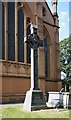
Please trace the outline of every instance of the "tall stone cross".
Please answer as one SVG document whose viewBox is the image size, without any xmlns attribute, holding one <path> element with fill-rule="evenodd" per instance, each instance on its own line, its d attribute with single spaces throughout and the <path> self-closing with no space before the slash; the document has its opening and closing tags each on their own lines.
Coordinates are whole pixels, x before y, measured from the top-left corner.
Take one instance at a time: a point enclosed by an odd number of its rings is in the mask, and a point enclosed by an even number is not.
<svg viewBox="0 0 71 120">
<path fill-rule="evenodd" d="M 38 35 L 37 34 L 37 26 L 32 24 L 31 24 L 30 28 L 31 30 L 31 34 L 27 36 L 27 41 L 26 41 L 28 45 L 29 43 L 29 45 L 31 49 L 31 89 L 38 90 L 39 89 L 38 78 L 39 80 L 38 67 L 38 48 L 41 46 L 43 46 L 43 41 L 41 40 L 40 39 Z"/>
<path fill-rule="evenodd" d="M 29 91 L 27 91 L 24 104 L 24 109 L 28 111 L 36 110 L 39 109 L 43 109 L 47 108 L 46 105 L 46 103 L 45 98 L 43 93 L 39 88 L 39 83 L 38 85 L 39 81 L 38 83 L 39 78 L 38 71 L 38 48 L 41 46 L 43 46 L 43 41 L 39 39 L 39 36 L 37 34 L 37 26 L 32 24 L 30 25 L 31 33 L 31 34 L 27 36 L 27 40 L 26 43 L 29 44 L 29 45 L 31 49 L 31 87 Z"/>
</svg>

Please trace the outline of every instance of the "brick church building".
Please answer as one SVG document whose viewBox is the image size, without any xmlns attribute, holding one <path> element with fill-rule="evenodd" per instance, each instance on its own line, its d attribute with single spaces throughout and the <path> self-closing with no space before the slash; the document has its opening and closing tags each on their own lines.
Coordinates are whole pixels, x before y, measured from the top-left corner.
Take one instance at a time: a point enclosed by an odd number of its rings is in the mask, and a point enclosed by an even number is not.
<svg viewBox="0 0 71 120">
<path fill-rule="evenodd" d="M 28 44 L 24 42 L 25 37 L 30 33 L 29 23 L 32 23 L 37 25 L 38 27 L 38 34 L 41 40 L 44 40 L 44 35 L 47 41 L 47 48 L 45 53 L 45 47 L 39 47 L 38 54 L 39 77 L 39 86 L 42 91 L 46 94 L 49 92 L 47 91 L 60 91 L 61 87 L 60 72 L 60 57 L 59 38 L 59 23 L 57 9 L 57 0 L 52 0 L 52 13 L 49 7 L 47 2 L 44 0 L 41 1 L 43 2 L 28 2 L 25 0 L 25 2 L 0 2 L 0 103 L 3 102 L 3 103 L 16 102 L 23 102 L 27 91 L 28 90 L 30 89 L 31 81 L 31 53 L 30 48 Z"/>
</svg>

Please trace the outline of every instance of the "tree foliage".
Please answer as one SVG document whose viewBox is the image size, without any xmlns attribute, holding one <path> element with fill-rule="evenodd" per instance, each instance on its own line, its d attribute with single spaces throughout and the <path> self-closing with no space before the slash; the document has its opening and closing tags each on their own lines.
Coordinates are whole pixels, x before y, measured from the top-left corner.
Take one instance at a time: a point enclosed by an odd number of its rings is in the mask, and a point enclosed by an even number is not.
<svg viewBox="0 0 71 120">
<path fill-rule="evenodd" d="M 70 34 L 69 38 L 63 39 L 65 40 L 60 41 L 60 61 L 61 71 L 62 71 L 67 74 L 66 75 L 65 81 L 71 83 L 71 36 Z"/>
</svg>

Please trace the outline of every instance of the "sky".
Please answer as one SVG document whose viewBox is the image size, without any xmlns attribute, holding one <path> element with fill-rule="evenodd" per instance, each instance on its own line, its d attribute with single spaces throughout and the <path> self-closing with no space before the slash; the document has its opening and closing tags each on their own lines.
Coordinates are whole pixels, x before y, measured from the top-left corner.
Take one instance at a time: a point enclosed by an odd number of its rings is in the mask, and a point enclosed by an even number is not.
<svg viewBox="0 0 71 120">
<path fill-rule="evenodd" d="M 71 3 L 70 0 L 58 0 L 58 16 L 59 16 L 59 26 L 60 26 L 60 29 L 59 29 L 59 39 L 60 41 L 68 37 L 69 37 L 69 34 L 70 34 L 71 30 L 70 29 L 71 29 L 70 27 L 71 25 L 70 24 L 71 24 L 70 20 L 71 21 L 71 13 L 70 13 L 71 10 L 70 9 L 71 9 L 70 5 L 71 6 Z M 46 0 L 50 8 L 52 10 L 52 3 L 51 2 L 52 0 Z M 70 28 L 70 29 L 69 29 Z"/>
</svg>

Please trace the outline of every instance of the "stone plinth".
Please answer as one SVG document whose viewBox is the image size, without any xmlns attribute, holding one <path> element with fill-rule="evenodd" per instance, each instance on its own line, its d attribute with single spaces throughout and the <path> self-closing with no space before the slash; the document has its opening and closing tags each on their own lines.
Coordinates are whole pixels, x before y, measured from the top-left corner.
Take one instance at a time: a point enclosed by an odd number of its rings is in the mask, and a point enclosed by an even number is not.
<svg viewBox="0 0 71 120">
<path fill-rule="evenodd" d="M 33 90 L 29 89 L 31 90 L 27 91 L 26 95 L 26 99 L 25 100 L 23 109 L 27 111 L 31 111 L 35 110 L 46 109 L 47 108 L 45 99 L 42 91 L 40 90 Z"/>
<path fill-rule="evenodd" d="M 61 92 L 48 92 L 49 96 L 47 104 L 48 107 L 55 107 L 58 102 L 62 104 L 63 102 L 63 96 Z"/>
<path fill-rule="evenodd" d="M 63 92 L 63 106 L 66 110 L 66 108 L 71 108 L 71 92 Z"/>
<path fill-rule="evenodd" d="M 29 45 L 31 49 L 31 87 L 29 91 L 27 91 L 24 104 L 24 109 L 27 111 L 37 110 L 47 108 L 45 98 L 43 93 L 39 88 L 39 81 L 38 66 L 38 49 L 41 45 L 42 42 L 43 44 L 42 40 L 40 40 L 39 36 L 37 34 L 37 26 L 32 24 L 31 24 L 30 28 L 31 30 L 31 34 L 27 36 L 27 38 L 26 43 L 29 44 Z"/>
</svg>

